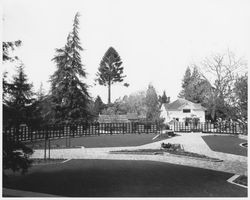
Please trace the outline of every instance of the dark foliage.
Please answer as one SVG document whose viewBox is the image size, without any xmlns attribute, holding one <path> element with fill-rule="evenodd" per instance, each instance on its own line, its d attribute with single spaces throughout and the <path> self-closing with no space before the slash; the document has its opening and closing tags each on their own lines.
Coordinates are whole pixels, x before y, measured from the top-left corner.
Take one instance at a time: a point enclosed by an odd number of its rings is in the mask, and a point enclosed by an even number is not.
<svg viewBox="0 0 250 200">
<path fill-rule="evenodd" d="M 17 75 L 14 78 L 13 83 L 9 83 L 6 79 L 7 75 L 7 71 L 3 76 L 3 127 L 8 126 L 14 126 L 18 127 L 21 123 L 25 123 L 32 122 L 33 113 L 32 110 L 32 96 L 33 94 L 31 90 L 32 84 L 27 83 L 27 77 L 23 70 L 23 66 L 22 65 L 18 67 Z M 26 147 L 23 143 L 16 141 L 11 140 L 5 132 L 3 135 L 3 180 L 4 182 L 8 179 L 4 173 L 4 169 L 11 169 L 15 172 L 16 171 L 20 171 L 20 169 L 23 174 L 27 171 L 31 164 L 31 160 L 29 159 L 29 155 L 33 153 L 32 149 Z M 3 61 L 13 61 L 19 58 L 15 57 L 14 58 L 9 55 L 9 49 L 13 50 L 17 47 L 21 45 L 21 41 L 17 41 L 15 42 L 3 42 Z"/>
<path fill-rule="evenodd" d="M 34 102 L 32 89 L 32 84 L 28 83 L 27 75 L 24 73 L 24 69 L 23 65 L 20 65 L 17 69 L 17 74 L 13 77 L 13 81 L 11 83 L 7 83 L 8 85 L 6 92 L 7 92 L 7 96 L 4 100 L 4 121 L 9 123 L 4 125 L 13 126 L 17 126 L 23 123 L 27 124 L 31 122 L 32 120 L 33 107 L 32 103 Z"/>
<path fill-rule="evenodd" d="M 160 102 L 158 101 L 158 97 L 155 88 L 150 84 L 148 87 L 146 94 L 146 106 L 147 108 L 146 117 L 148 121 L 157 122 L 161 121 L 162 123 L 164 120 L 160 118 L 160 112 L 161 114 L 160 107 Z"/>
<path fill-rule="evenodd" d="M 9 55 L 9 51 L 12 50 L 12 51 L 16 49 L 15 48 L 20 46 L 21 45 L 21 41 L 19 40 L 11 42 L 3 42 L 2 44 L 3 58 L 2 56 L 3 61 L 12 61 L 18 59 L 17 57 L 13 57 Z"/>
<path fill-rule="evenodd" d="M 102 111 L 105 107 L 105 105 L 102 100 L 100 96 L 98 95 L 96 99 L 95 99 L 93 111 L 95 116 L 99 116 L 97 115 L 101 114 Z"/>
<path fill-rule="evenodd" d="M 108 102 L 110 105 L 111 101 L 111 85 L 117 82 L 122 82 L 126 76 L 123 75 L 123 71 L 122 62 L 120 57 L 117 51 L 112 47 L 110 47 L 105 54 L 102 59 L 97 73 L 97 77 L 96 81 L 101 85 L 108 86 Z M 130 85 L 127 83 L 126 83 L 123 85 L 127 87 Z"/>
<path fill-rule="evenodd" d="M 11 169 L 15 172 L 16 171 L 20 171 L 21 169 L 21 173 L 25 173 L 31 165 L 32 162 L 29 158 L 28 160 L 29 156 L 33 153 L 33 150 L 22 143 L 17 141 L 10 140 L 7 136 L 4 136 L 3 139 L 3 169 Z"/>
<path fill-rule="evenodd" d="M 56 55 L 52 60 L 56 63 L 57 69 L 51 77 L 51 90 L 50 94 L 51 104 L 51 111 L 50 115 L 52 118 L 50 123 L 77 123 L 89 120 L 91 116 L 88 109 L 88 105 L 90 101 L 90 97 L 87 90 L 88 86 L 79 79 L 86 77 L 86 73 L 83 68 L 81 60 L 80 52 L 83 50 L 80 44 L 80 40 L 78 35 L 79 25 L 79 12 L 75 16 L 73 26 L 73 30 L 68 36 L 66 45 L 62 48 L 56 50 Z"/>
</svg>

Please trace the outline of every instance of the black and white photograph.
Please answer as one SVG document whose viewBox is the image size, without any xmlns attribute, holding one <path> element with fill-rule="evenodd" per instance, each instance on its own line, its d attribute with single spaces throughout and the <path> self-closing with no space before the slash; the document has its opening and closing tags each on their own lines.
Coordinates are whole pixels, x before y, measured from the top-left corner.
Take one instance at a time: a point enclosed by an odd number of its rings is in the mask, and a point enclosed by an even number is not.
<svg viewBox="0 0 250 200">
<path fill-rule="evenodd" d="M 2 53 L 2 108 L 1 112 L 2 136 L 2 198 L 141 198 L 236 198 L 247 199 L 248 195 L 248 68 L 250 57 L 250 0 L 244 0 L 5 0 L 0 1 Z"/>
</svg>

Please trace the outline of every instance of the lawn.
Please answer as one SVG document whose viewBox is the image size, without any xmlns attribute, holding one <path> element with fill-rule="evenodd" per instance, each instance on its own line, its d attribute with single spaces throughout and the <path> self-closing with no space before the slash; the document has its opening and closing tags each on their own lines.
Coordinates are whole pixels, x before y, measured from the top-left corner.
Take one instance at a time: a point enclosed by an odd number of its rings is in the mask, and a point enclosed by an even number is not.
<svg viewBox="0 0 250 200">
<path fill-rule="evenodd" d="M 113 160 L 72 160 L 62 164 L 45 165 L 41 166 L 35 166 L 24 176 L 17 174 L 9 173 L 9 182 L 3 184 L 7 188 L 18 189 L 23 190 L 57 195 L 69 197 L 247 197 L 247 189 L 226 182 L 233 174 L 204 169 L 164 163 L 151 161 Z"/>
<path fill-rule="evenodd" d="M 72 138 L 70 140 L 70 145 L 71 147 L 84 146 L 85 148 L 106 147 L 116 147 L 137 146 L 146 144 L 158 141 L 163 139 L 165 138 L 157 138 L 153 140 L 153 138 L 157 135 L 152 133 L 151 134 L 147 134 L 143 133 L 145 134 L 125 134 L 109 135 L 91 136 L 87 136 Z M 56 147 L 61 148 L 66 146 L 66 138 L 62 138 L 62 139 L 51 140 L 51 148 Z M 44 146 L 44 141 L 40 141 L 42 142 L 33 142 L 34 148 L 43 148 Z"/>
<path fill-rule="evenodd" d="M 238 144 L 240 144 L 248 141 L 241 139 L 236 136 L 202 136 L 203 139 L 210 148 L 214 151 L 226 153 L 238 155 L 245 156 L 247 156 L 247 148 L 242 147 Z"/>
</svg>

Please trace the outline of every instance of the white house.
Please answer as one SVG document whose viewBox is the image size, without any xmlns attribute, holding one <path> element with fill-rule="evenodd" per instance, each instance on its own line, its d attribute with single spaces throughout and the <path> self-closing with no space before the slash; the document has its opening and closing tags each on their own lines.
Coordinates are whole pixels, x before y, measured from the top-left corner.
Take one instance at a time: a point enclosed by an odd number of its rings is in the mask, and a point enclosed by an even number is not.
<svg viewBox="0 0 250 200">
<path fill-rule="evenodd" d="M 206 109 L 200 104 L 194 103 L 184 99 L 183 99 L 180 98 L 175 101 L 171 103 L 168 103 L 162 104 L 161 109 L 161 117 L 164 117 L 165 119 L 165 123 L 168 123 L 176 121 L 181 122 L 187 122 L 193 119 L 197 119 L 200 122 L 205 122 L 205 113 Z"/>
</svg>

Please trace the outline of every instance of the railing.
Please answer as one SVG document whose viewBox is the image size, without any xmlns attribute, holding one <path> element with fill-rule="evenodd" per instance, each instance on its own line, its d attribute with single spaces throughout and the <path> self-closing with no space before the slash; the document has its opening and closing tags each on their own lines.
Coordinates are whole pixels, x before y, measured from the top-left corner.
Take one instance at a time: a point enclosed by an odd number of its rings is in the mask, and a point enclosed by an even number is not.
<svg viewBox="0 0 250 200">
<path fill-rule="evenodd" d="M 61 125 L 50 125 L 42 128 L 25 126 L 10 128 L 4 128 L 3 131 L 4 137 L 7 137 L 12 140 L 17 141 L 35 141 L 39 140 L 59 138 L 68 137 L 93 136 L 97 136 L 102 134 L 117 134 L 140 133 L 158 133 L 160 130 L 160 125 L 155 123 L 83 123 L 85 124 Z"/>
<path fill-rule="evenodd" d="M 237 123 L 231 122 L 233 123 L 218 123 L 214 124 L 210 123 L 191 123 L 179 122 L 175 122 L 173 128 L 175 132 L 196 132 L 211 133 L 230 134 L 242 134 L 247 135 L 247 125 Z"/>
</svg>

